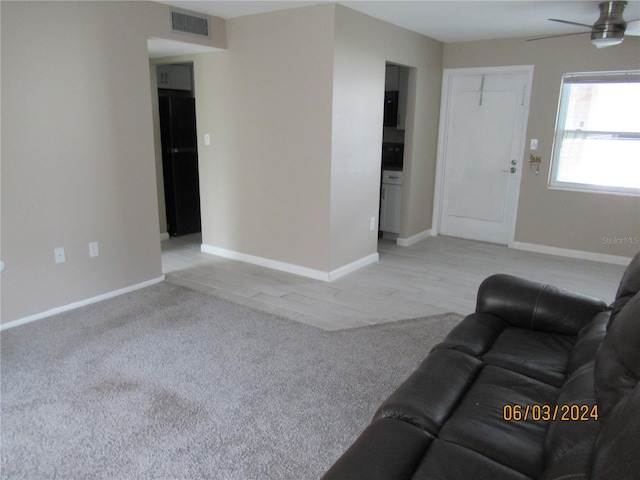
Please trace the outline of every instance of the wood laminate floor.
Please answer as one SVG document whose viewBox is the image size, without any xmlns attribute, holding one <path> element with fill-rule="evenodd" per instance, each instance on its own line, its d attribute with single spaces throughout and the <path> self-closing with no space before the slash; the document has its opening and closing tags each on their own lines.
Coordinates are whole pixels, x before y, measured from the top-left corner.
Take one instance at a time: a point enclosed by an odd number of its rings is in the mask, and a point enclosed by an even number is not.
<svg viewBox="0 0 640 480">
<path fill-rule="evenodd" d="M 399 247 L 394 241 L 380 240 L 378 247 L 380 258 L 378 262 L 331 282 L 318 281 L 200 252 L 201 235 L 196 234 L 172 238 L 162 242 L 163 272 L 169 282 L 206 292 L 255 308 L 328 330 L 342 329 L 450 312 L 468 314 L 474 311 L 477 288 L 482 280 L 493 273 L 509 273 L 600 298 L 612 302 L 625 267 L 621 266 L 515 250 L 499 245 L 440 236 L 428 238 L 410 247 Z"/>
</svg>

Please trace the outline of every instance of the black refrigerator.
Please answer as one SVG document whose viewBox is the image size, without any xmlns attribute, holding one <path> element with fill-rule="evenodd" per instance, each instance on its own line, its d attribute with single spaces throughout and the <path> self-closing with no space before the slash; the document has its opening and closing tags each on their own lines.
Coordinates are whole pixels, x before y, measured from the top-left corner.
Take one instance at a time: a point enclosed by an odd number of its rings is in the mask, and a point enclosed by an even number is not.
<svg viewBox="0 0 640 480">
<path fill-rule="evenodd" d="M 159 100 L 163 167 L 167 224 L 168 234 L 173 236 L 199 232 L 201 229 L 197 139 L 195 113 L 195 99 L 188 97 L 169 97 L 161 96 Z"/>
</svg>

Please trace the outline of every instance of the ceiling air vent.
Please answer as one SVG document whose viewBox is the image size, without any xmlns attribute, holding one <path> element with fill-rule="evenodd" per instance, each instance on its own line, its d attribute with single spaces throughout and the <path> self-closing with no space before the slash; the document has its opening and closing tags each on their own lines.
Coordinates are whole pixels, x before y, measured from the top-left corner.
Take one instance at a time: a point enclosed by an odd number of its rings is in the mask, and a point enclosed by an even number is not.
<svg viewBox="0 0 640 480">
<path fill-rule="evenodd" d="M 200 17 L 180 12 L 172 11 L 171 14 L 171 21 L 172 31 L 191 34 L 205 37 L 209 37 L 209 19 L 206 17 Z"/>
</svg>

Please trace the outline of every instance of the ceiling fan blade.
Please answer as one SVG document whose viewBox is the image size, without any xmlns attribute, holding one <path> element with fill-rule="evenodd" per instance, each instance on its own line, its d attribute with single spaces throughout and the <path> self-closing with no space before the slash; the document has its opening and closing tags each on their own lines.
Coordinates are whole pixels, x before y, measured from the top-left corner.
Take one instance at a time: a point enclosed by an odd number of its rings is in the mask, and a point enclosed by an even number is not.
<svg viewBox="0 0 640 480">
<path fill-rule="evenodd" d="M 555 19 L 551 18 L 547 20 L 561 23 L 578 26 L 585 27 L 591 29 L 592 27 L 592 25 L 585 24 L 576 22 L 568 21 L 560 19 Z"/>
<path fill-rule="evenodd" d="M 534 41 L 547 39 L 554 38 L 570 36 L 577 35 L 589 34 L 592 32 L 590 31 L 586 32 L 579 32 L 564 34 L 553 35 L 534 38 L 528 39 L 525 41 Z"/>
<path fill-rule="evenodd" d="M 640 25 L 636 25 L 630 26 L 629 24 L 633 22 L 637 22 L 640 21 L 640 19 L 635 19 L 626 22 L 626 27 L 625 34 L 627 35 L 636 36 L 640 36 Z"/>
</svg>

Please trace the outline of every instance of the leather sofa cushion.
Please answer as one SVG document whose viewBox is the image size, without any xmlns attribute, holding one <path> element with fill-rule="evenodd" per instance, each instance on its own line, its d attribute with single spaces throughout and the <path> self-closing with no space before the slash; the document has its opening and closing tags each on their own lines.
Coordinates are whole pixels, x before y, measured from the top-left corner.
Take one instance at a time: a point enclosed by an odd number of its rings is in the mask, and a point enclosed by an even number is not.
<svg viewBox="0 0 640 480">
<path fill-rule="evenodd" d="M 433 349 L 452 349 L 467 353 L 474 356 L 479 356 L 484 354 L 490 349 L 497 338 L 508 325 L 505 321 L 499 318 L 494 315 L 481 313 L 475 313 L 468 316 L 449 332 L 444 340 Z"/>
<path fill-rule="evenodd" d="M 445 421 L 450 415 L 475 379 L 483 366 L 483 362 L 473 357 L 454 350 L 438 350 L 431 353 L 400 387 L 386 399 L 376 413 L 375 417 L 382 417 L 402 419 L 436 435 Z"/>
<path fill-rule="evenodd" d="M 434 347 L 436 351 L 447 349 L 459 351 L 476 356 L 488 364 L 499 366 L 516 371 L 559 387 L 563 384 L 566 379 L 569 360 L 577 337 L 512 327 L 508 323 L 492 314 L 484 313 L 476 313 L 468 316 L 453 329 L 442 342 Z M 590 353 L 594 357 L 600 340 L 595 330 L 590 336 L 588 328 L 584 333 L 584 339 L 580 350 L 586 355 Z M 572 360 L 574 369 L 585 361 L 578 355 Z M 605 326 L 608 313 L 604 311 L 605 319 Z"/>
<path fill-rule="evenodd" d="M 543 469 L 543 448 L 547 422 L 526 420 L 504 420 L 503 416 L 505 404 L 522 406 L 523 412 L 526 405 L 539 404 L 555 404 L 560 389 L 521 374 L 495 366 L 486 366 L 482 371 L 457 408 L 442 428 L 439 435 L 440 440 L 451 442 L 490 458 L 496 462 L 530 477 L 535 478 Z"/>
<path fill-rule="evenodd" d="M 436 439 L 431 445 L 425 457 L 422 461 L 412 480 L 441 480 L 462 479 L 485 480 L 531 480 L 528 476 L 523 474 L 474 451 L 452 443 Z M 363 477 L 355 476 L 354 479 Z"/>
<path fill-rule="evenodd" d="M 433 439 L 431 435 L 422 429 L 400 420 L 382 418 L 372 422 L 361 434 L 358 438 L 321 479 L 326 480 L 345 480 L 356 479 L 379 480 L 411 480 Z"/>
<path fill-rule="evenodd" d="M 478 357 L 489 365 L 499 366 L 522 373 L 559 387 L 564 383 L 567 375 L 567 363 L 575 343 L 575 337 L 566 335 L 548 333 L 512 327 L 508 323 L 493 315 L 486 313 L 476 313 L 469 315 L 452 330 L 441 343 L 435 346 L 434 350 L 454 350 Z M 583 361 L 577 356 L 574 364 L 579 364 Z M 582 348 L 586 350 L 594 345 L 589 344 Z M 594 350 L 591 355 L 596 356 Z"/>
<path fill-rule="evenodd" d="M 576 337 L 510 327 L 504 330 L 497 339 L 491 349 L 482 359 L 489 365 L 499 366 L 531 377 L 560 388 L 565 382 L 568 359 Z"/>
<path fill-rule="evenodd" d="M 340 458 L 322 478 L 322 480 L 443 480 L 459 479 L 492 480 L 532 480 L 521 473 L 474 451 L 452 443 L 435 439 L 423 430 L 398 419 L 383 418 L 374 421 L 365 429 L 355 442 Z"/>
</svg>

